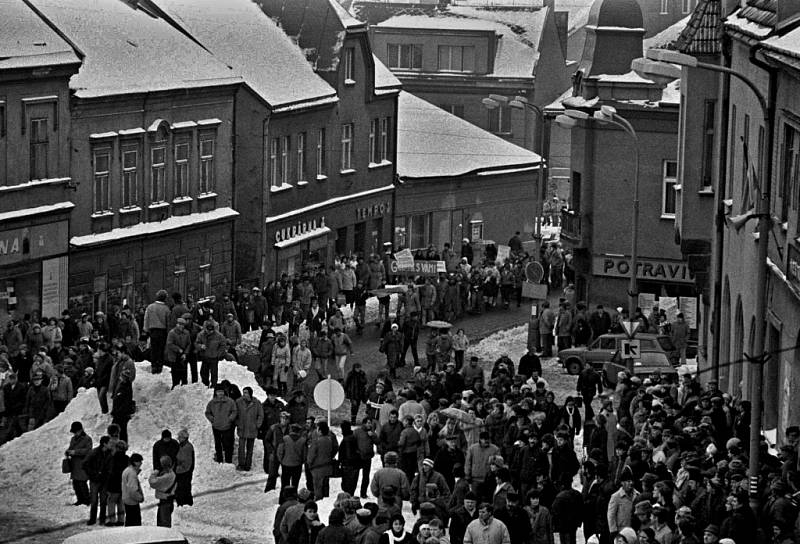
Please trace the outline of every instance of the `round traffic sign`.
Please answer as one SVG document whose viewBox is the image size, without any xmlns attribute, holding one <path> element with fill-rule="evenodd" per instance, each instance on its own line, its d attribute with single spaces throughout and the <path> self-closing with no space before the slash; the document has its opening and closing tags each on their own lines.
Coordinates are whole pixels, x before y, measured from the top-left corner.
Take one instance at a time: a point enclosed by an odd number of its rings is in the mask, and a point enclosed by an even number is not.
<svg viewBox="0 0 800 544">
<path fill-rule="evenodd" d="M 333 410 L 337 409 L 343 404 L 345 396 L 343 386 L 337 381 L 329 378 L 319 382 L 315 387 L 313 394 L 315 402 L 320 409 L 327 410 Z"/>
<path fill-rule="evenodd" d="M 542 265 L 535 261 L 531 261 L 526 265 L 525 272 L 527 281 L 531 283 L 540 283 L 544 275 L 544 271 Z"/>
</svg>

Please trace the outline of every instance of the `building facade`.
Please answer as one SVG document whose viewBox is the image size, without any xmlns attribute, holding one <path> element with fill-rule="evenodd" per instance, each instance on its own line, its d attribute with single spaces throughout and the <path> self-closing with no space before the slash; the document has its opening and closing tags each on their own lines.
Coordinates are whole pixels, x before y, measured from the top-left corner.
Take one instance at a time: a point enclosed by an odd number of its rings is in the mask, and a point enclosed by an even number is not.
<svg viewBox="0 0 800 544">
<path fill-rule="evenodd" d="M 66 306 L 68 272 L 69 222 L 75 185 L 69 171 L 69 78 L 79 70 L 81 58 L 74 48 L 51 29 L 24 3 L 9 3 L 3 14 L 15 21 L 14 28 L 0 35 L 0 47 L 5 52 L 0 63 L 0 327 L 4 328 L 7 320 L 30 316 L 57 317 Z"/>
<path fill-rule="evenodd" d="M 398 181 L 395 215 L 395 246 L 399 248 L 424 249 L 431 245 L 441 251 L 446 242 L 458 250 L 464 238 L 477 245 L 490 240 L 498 244 L 504 244 L 518 231 L 533 234 L 534 204 L 540 179 L 541 158 L 536 154 L 490 134 L 404 90 L 399 98 Z"/>
<path fill-rule="evenodd" d="M 583 110 L 591 119 L 579 121 L 572 132 L 571 163 L 571 192 L 568 211 L 562 212 L 561 243 L 573 252 L 578 299 L 613 306 L 627 306 L 630 271 L 633 205 L 632 196 L 636 173 L 636 145 L 639 153 L 639 232 L 637 276 L 641 305 L 647 314 L 654 304 L 680 306 L 687 312 L 696 304 L 696 292 L 692 275 L 673 238 L 676 210 L 675 189 L 677 177 L 678 95 L 675 83 L 663 88 L 630 72 L 631 59 L 641 56 L 643 31 L 641 14 L 635 1 L 615 2 L 599 0 L 594 4 L 587 28 L 590 35 L 582 60 L 575 75 L 573 93 L 548 113 L 557 114 L 564 108 Z M 612 106 L 620 116 L 630 122 L 637 134 L 637 141 L 617 126 L 598 122 L 591 118 L 602 106 Z"/>
<path fill-rule="evenodd" d="M 52 0 L 37 0 L 34 5 L 46 21 L 86 56 L 81 70 L 69 80 L 72 93 L 69 144 L 71 177 L 76 181 L 75 206 L 70 220 L 69 307 L 73 313 L 107 311 L 126 305 L 134 308 L 151 302 L 159 288 L 200 298 L 228 290 L 233 280 L 233 221 L 238 214 L 233 208 L 233 159 L 232 138 L 235 93 L 241 82 L 229 69 L 145 7 L 105 2 L 100 9 L 77 10 Z"/>
</svg>

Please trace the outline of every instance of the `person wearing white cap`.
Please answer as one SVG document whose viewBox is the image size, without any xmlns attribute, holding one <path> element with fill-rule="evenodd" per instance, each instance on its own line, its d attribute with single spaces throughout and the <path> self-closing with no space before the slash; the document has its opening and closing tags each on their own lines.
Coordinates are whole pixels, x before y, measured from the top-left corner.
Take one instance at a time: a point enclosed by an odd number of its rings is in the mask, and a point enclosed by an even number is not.
<svg viewBox="0 0 800 544">
<path fill-rule="evenodd" d="M 412 507 L 412 512 L 416 514 L 421 502 L 425 499 L 426 485 L 431 484 L 436 485 L 440 497 L 443 497 L 446 502 L 450 494 L 450 489 L 443 475 L 434 469 L 434 462 L 431 458 L 426 458 L 422 461 L 421 470 L 413 479 L 410 490 Z"/>
</svg>

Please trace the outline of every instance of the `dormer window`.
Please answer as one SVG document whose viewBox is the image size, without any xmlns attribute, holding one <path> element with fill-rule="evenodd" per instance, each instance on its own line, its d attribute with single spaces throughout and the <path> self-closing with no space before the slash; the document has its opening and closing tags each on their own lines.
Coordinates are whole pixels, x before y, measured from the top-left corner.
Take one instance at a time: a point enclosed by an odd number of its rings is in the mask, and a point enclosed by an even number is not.
<svg viewBox="0 0 800 544">
<path fill-rule="evenodd" d="M 475 72 L 475 50 L 474 46 L 443 45 L 438 47 L 438 71 L 465 72 Z"/>
</svg>

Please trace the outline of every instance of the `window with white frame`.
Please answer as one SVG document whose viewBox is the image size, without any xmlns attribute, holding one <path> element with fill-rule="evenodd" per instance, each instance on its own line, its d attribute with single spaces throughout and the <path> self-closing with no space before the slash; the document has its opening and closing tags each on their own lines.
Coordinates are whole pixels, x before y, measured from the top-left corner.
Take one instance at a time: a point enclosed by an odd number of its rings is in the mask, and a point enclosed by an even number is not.
<svg viewBox="0 0 800 544">
<path fill-rule="evenodd" d="M 380 162 L 379 155 L 379 148 L 378 144 L 379 140 L 380 119 L 372 119 L 370 123 L 369 142 L 369 164 L 375 164 Z"/>
<path fill-rule="evenodd" d="M 318 177 L 322 177 L 326 175 L 327 168 L 326 159 L 326 128 L 319 128 L 317 134 L 315 159 L 316 167 L 316 174 Z"/>
<path fill-rule="evenodd" d="M 353 146 L 353 139 L 354 127 L 352 123 L 347 123 L 341 125 L 341 165 L 340 170 L 345 171 L 352 170 L 353 168 L 352 158 Z"/>
<path fill-rule="evenodd" d="M 280 173 L 280 186 L 288 183 L 289 172 L 290 140 L 290 136 L 284 136 L 281 138 L 280 159 L 281 164 Z"/>
<path fill-rule="evenodd" d="M 355 47 L 346 47 L 343 51 L 341 60 L 344 79 L 346 83 L 354 83 L 355 77 Z"/>
<path fill-rule="evenodd" d="M 278 137 L 270 139 L 269 167 L 270 177 L 270 182 L 272 186 L 277 187 L 281 185 L 280 164 L 279 160 L 281 139 Z"/>
<path fill-rule="evenodd" d="M 671 0 L 661 0 L 660 14 L 665 15 L 669 13 L 669 1 Z"/>
<path fill-rule="evenodd" d="M 511 125 L 511 108 L 507 106 L 501 105 L 489 110 L 488 109 L 489 121 L 489 130 L 494 133 L 510 134 L 512 132 Z"/>
<path fill-rule="evenodd" d="M 215 189 L 215 178 L 214 159 L 216 138 L 214 134 L 209 133 L 207 134 L 201 134 L 199 145 L 199 157 L 200 161 L 199 168 L 199 192 L 202 194 L 212 193 Z"/>
<path fill-rule="evenodd" d="M 798 208 L 798 190 L 800 183 L 800 132 L 791 125 L 785 122 L 784 127 L 783 142 L 781 150 L 781 155 L 782 161 L 779 186 L 781 207 L 780 216 L 781 222 L 786 222 L 788 219 L 789 205 L 791 200 L 793 210 Z"/>
<path fill-rule="evenodd" d="M 123 144 L 122 153 L 122 176 L 121 199 L 121 206 L 124 208 L 136 206 L 137 202 L 138 182 L 138 160 L 139 156 L 137 144 Z"/>
<path fill-rule="evenodd" d="M 471 72 L 475 72 L 475 50 L 474 46 L 442 45 L 438 47 L 438 71 Z"/>
<path fill-rule="evenodd" d="M 389 69 L 408 70 L 421 70 L 422 66 L 422 45 L 416 44 L 393 44 L 391 43 L 387 45 L 387 58 Z"/>
<path fill-rule="evenodd" d="M 380 126 L 380 131 L 379 148 L 380 146 L 379 157 L 381 162 L 389 160 L 390 154 L 390 134 L 391 118 L 386 117 L 381 119 Z"/>
<path fill-rule="evenodd" d="M 682 13 L 685 14 L 689 14 L 692 9 L 692 0 L 681 0 L 682 4 Z"/>
<path fill-rule="evenodd" d="M 702 189 L 712 188 L 712 177 L 714 161 L 714 137 L 716 105 L 716 101 L 712 100 L 706 100 L 704 106 L 703 137 L 702 172 Z"/>
<path fill-rule="evenodd" d="M 96 213 L 103 213 L 111 210 L 110 197 L 110 182 L 111 150 L 108 146 L 100 149 L 95 149 L 93 153 L 94 178 L 93 197 L 93 211 Z"/>
<path fill-rule="evenodd" d="M 306 132 L 302 132 L 297 134 L 296 145 L 296 177 L 297 181 L 306 181 Z"/>
<path fill-rule="evenodd" d="M 187 197 L 189 193 L 188 167 L 190 146 L 188 141 L 182 141 L 175 144 L 174 171 L 174 198 Z"/>
<path fill-rule="evenodd" d="M 155 143 L 151 150 L 151 190 L 150 199 L 151 203 L 157 203 L 164 202 L 166 197 L 166 147 L 165 142 L 161 141 Z"/>
<path fill-rule="evenodd" d="M 199 297 L 207 297 L 211 295 L 211 261 L 212 255 L 210 249 L 206 248 L 201 251 L 201 255 L 199 269 Z"/>
<path fill-rule="evenodd" d="M 662 217 L 674 217 L 676 210 L 676 193 L 675 189 L 677 182 L 677 161 L 671 160 L 665 160 L 663 163 L 662 177 L 663 181 L 662 186 Z"/>
</svg>

